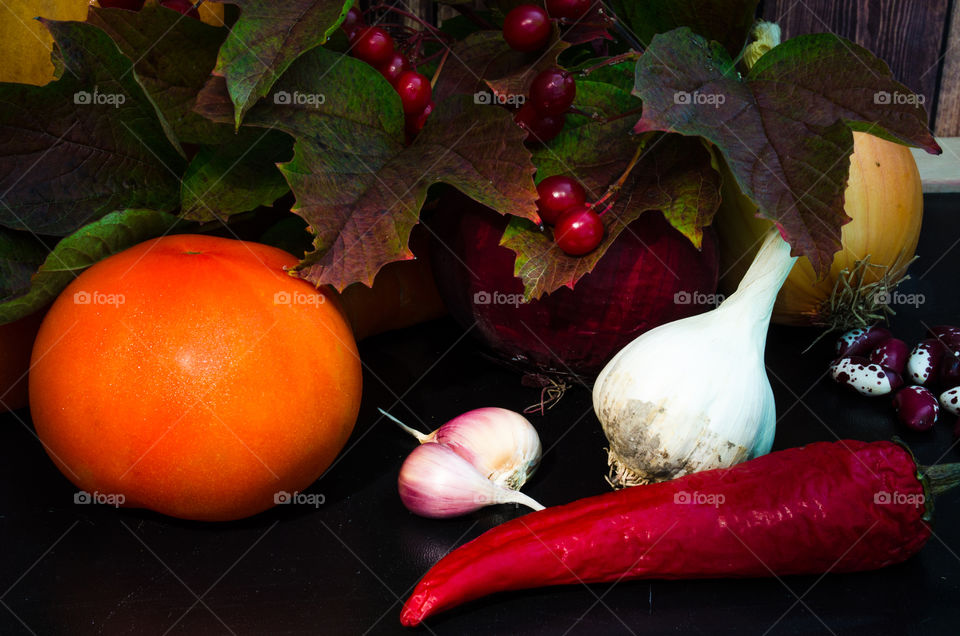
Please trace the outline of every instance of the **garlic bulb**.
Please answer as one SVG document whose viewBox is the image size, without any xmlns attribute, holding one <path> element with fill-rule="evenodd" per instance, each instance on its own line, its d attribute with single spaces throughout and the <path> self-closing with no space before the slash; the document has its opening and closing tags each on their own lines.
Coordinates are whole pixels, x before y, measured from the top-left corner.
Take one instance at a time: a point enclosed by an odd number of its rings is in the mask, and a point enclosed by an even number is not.
<svg viewBox="0 0 960 636">
<path fill-rule="evenodd" d="M 525 494 L 493 483 L 450 447 L 434 442 L 427 442 L 412 451 L 402 465 L 398 479 L 399 494 L 404 505 L 412 512 L 421 516 L 435 518 L 444 518 L 462 515 L 490 505 L 506 503 L 518 503 L 536 510 L 543 510 L 543 506 Z"/>
<path fill-rule="evenodd" d="M 409 427 L 381 409 L 381 413 L 392 420 L 422 443 L 435 442 L 449 447 L 470 463 L 488 479 L 498 485 L 518 490 L 535 471 L 540 462 L 542 449 L 539 437 L 535 429 L 525 417 L 510 410 L 494 407 L 486 407 L 472 410 L 454 418 L 430 434 L 424 434 Z"/>
<path fill-rule="evenodd" d="M 593 390 L 594 409 L 608 440 L 612 485 L 619 487 L 665 480 L 703 470 L 726 467 L 769 452 L 775 433 L 775 409 L 773 392 L 765 372 L 764 352 L 767 329 L 778 291 L 797 260 L 776 229 L 771 229 L 736 292 L 711 311 L 662 325 L 638 337 L 618 353 L 599 374 Z"/>
</svg>

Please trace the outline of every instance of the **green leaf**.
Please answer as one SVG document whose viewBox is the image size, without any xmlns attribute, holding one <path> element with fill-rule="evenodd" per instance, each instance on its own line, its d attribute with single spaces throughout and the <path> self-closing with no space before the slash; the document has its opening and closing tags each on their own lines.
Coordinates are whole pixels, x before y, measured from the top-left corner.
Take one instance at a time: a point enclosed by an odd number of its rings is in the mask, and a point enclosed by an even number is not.
<svg viewBox="0 0 960 636">
<path fill-rule="evenodd" d="M 721 151 L 741 188 L 757 205 L 762 216 L 778 223 L 796 255 L 807 255 L 817 272 L 826 273 L 840 244 L 840 228 L 848 220 L 842 203 L 853 145 L 851 127 L 939 153 L 939 148 L 926 126 L 927 116 L 916 95 L 891 78 L 888 66 L 865 49 L 831 34 L 806 35 L 786 41 L 762 56 L 745 79 L 740 78 L 727 51 L 684 28 L 656 37 L 637 65 L 635 93 L 644 100 L 643 114 L 634 131 L 660 130 L 704 137 Z"/>
<path fill-rule="evenodd" d="M 639 2 L 632 0 L 614 0 L 611 4 L 618 17 L 624 20 L 643 46 L 649 46 L 654 36 L 681 27 L 689 27 L 693 32 L 723 45 L 731 57 L 737 57 L 747 42 L 748 35 L 754 21 L 759 0 L 646 0 Z"/>
<path fill-rule="evenodd" d="M 183 218 L 198 221 L 221 219 L 262 206 L 268 206 L 290 189 L 276 166 L 277 162 L 288 161 L 292 156 L 293 139 L 279 131 L 244 129 L 235 139 L 224 145 L 201 148 L 191 162 L 183 179 L 181 214 Z"/>
<path fill-rule="evenodd" d="M 0 271 L 7 271 L 11 258 L 16 259 L 18 253 L 29 252 L 30 257 L 17 266 L 20 273 L 15 279 L 2 278 L 0 284 L 0 324 L 8 323 L 35 312 L 52 302 L 69 283 L 87 268 L 105 258 L 145 240 L 167 233 L 179 223 L 175 216 L 163 212 L 133 209 L 111 213 L 62 239 L 48 255 L 30 235 L 0 230 Z M 29 263 L 31 274 L 25 277 L 21 274 Z M 10 251 L 12 245 L 19 246 Z"/>
<path fill-rule="evenodd" d="M 300 58 L 276 85 L 273 95 L 286 94 L 290 99 L 265 99 L 250 111 L 244 123 L 283 130 L 296 138 L 294 159 L 280 167 L 298 200 L 294 211 L 305 218 L 315 235 L 315 251 L 307 255 L 298 269 L 300 276 L 316 284 L 332 284 L 340 290 L 355 282 L 370 284 L 383 264 L 413 257 L 407 244 L 430 185 L 440 182 L 451 184 L 478 201 L 499 210 L 536 219 L 534 168 L 523 144 L 524 132 L 515 125 L 507 109 L 475 104 L 472 96 L 458 96 L 439 103 L 415 141 L 405 148 L 402 111 L 398 95 L 376 70 L 361 62 L 318 48 Z M 212 80 L 198 100 L 198 110 L 218 120 L 229 116 L 222 85 Z M 305 96 L 324 95 L 310 104 L 294 100 L 293 91 Z M 337 86 L 336 92 L 321 92 L 328 86 Z"/>
<path fill-rule="evenodd" d="M 44 21 L 57 43 L 65 68 L 61 78 L 43 87 L 0 83 L 0 226 L 42 234 L 65 235 L 119 208 L 140 207 L 168 210 L 178 205 L 179 180 L 185 161 L 170 141 L 165 123 L 136 77 L 131 63 L 101 29 L 87 23 Z"/>
<path fill-rule="evenodd" d="M 614 205 L 600 215 L 606 231 L 604 239 L 594 251 L 582 257 L 567 256 L 556 245 L 550 232 L 543 231 L 526 219 L 512 218 L 505 231 L 500 243 L 517 253 L 514 272 L 524 283 L 524 300 L 534 300 L 563 286 L 572 288 L 581 277 L 591 271 L 622 232 L 643 213 L 654 210 L 662 211 L 668 222 L 687 236 L 698 248 L 702 240 L 702 228 L 710 224 L 720 202 L 718 173 L 711 167 L 711 156 L 698 140 L 666 134 L 648 144 L 643 154 L 614 200 Z M 599 173 L 590 173 L 583 181 L 596 184 Z M 581 179 L 586 174 L 576 170 L 572 173 Z M 608 174 L 607 181 L 618 173 Z"/>
<path fill-rule="evenodd" d="M 194 100 L 216 64 L 218 51 L 228 32 L 225 28 L 214 27 L 192 19 L 184 19 L 181 13 L 153 4 L 147 4 L 138 12 L 116 9 L 90 8 L 87 21 L 106 31 L 124 54 L 134 62 L 134 67 L 140 81 L 170 124 L 179 141 L 201 144 L 222 143 L 232 136 L 232 126 L 212 123 L 192 111 Z"/>
<path fill-rule="evenodd" d="M 241 14 L 221 48 L 215 72 L 225 77 L 230 95 L 235 108 L 234 122 L 237 127 L 253 104 L 268 93 L 275 82 L 294 61 L 305 52 L 324 43 L 340 24 L 355 0 L 291 0 L 280 6 L 272 0 L 228 0 L 241 9 Z"/>
</svg>

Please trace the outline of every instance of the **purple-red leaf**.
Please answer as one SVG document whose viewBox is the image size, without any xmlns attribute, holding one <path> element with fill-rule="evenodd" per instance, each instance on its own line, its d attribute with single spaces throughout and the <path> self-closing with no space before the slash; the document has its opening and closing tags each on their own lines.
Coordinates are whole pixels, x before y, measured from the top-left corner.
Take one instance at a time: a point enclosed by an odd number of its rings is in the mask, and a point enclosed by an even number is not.
<svg viewBox="0 0 960 636">
<path fill-rule="evenodd" d="M 849 220 L 842 207 L 853 145 L 851 127 L 934 152 L 941 151 L 926 126 L 927 117 L 920 98 L 892 79 L 887 65 L 858 45 L 829 34 L 802 36 L 782 43 L 760 58 L 747 77 L 741 79 L 724 47 L 682 28 L 655 37 L 637 65 L 635 92 L 644 102 L 643 116 L 634 131 L 662 130 L 705 137 L 723 153 L 741 189 L 757 203 L 761 216 L 777 222 L 796 255 L 807 255 L 817 272 L 826 272 L 840 246 L 840 227 Z"/>
</svg>

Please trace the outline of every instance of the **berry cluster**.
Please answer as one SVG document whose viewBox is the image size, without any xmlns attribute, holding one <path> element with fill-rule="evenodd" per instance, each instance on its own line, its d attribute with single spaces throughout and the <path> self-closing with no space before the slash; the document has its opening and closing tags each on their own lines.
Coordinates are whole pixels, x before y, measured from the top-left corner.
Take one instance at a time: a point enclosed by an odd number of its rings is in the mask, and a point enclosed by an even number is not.
<svg viewBox="0 0 960 636">
<path fill-rule="evenodd" d="M 530 52 L 540 50 L 549 42 L 552 31 L 551 18 L 561 21 L 579 21 L 585 16 L 592 4 L 591 0 L 546 0 L 545 8 L 531 4 L 520 5 L 511 10 L 505 17 L 503 28 L 503 36 L 510 47 L 520 52 Z"/>
<path fill-rule="evenodd" d="M 840 337 L 836 347 L 837 359 L 830 365 L 830 373 L 834 381 L 847 386 L 864 395 L 883 395 L 894 393 L 893 406 L 901 422 L 907 427 L 917 431 L 929 430 L 938 421 L 941 407 L 952 415 L 960 416 L 960 328 L 949 326 L 928 327 L 929 337 L 919 343 L 911 350 L 903 340 L 895 338 L 889 330 L 876 326 L 851 330 Z M 960 418 L 954 424 L 954 435 L 960 437 Z M 903 388 L 905 374 L 913 384 Z"/>
<path fill-rule="evenodd" d="M 554 224 L 554 239 L 560 249 L 570 256 L 585 255 L 597 247 L 603 238 L 604 232 L 603 224 L 599 216 L 585 201 L 586 195 L 582 186 L 569 176 L 555 175 L 544 179 L 537 186 L 539 198 L 537 203 L 541 220 L 546 224 Z"/>
<path fill-rule="evenodd" d="M 531 83 L 527 100 L 515 115 L 515 122 L 530 133 L 536 141 L 544 143 L 556 137 L 565 125 L 566 113 L 576 97 L 576 83 L 571 74 L 559 68 L 549 68 L 539 73 Z"/>
<path fill-rule="evenodd" d="M 427 77 L 413 69 L 409 59 L 396 50 L 394 41 L 388 32 L 379 27 L 367 25 L 360 11 L 355 7 L 349 10 L 341 26 L 350 41 L 352 55 L 376 68 L 391 84 L 399 94 L 406 119 L 407 134 L 415 136 L 423 127 L 434 106 L 431 100 L 432 92 L 430 81 Z"/>
</svg>

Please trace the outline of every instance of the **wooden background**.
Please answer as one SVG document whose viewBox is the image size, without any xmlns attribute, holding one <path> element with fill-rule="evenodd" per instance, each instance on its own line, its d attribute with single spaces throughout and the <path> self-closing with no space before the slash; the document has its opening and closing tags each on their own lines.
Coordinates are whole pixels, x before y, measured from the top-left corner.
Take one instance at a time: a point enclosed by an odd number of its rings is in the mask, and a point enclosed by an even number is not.
<svg viewBox="0 0 960 636">
<path fill-rule="evenodd" d="M 897 79 L 925 97 L 925 104 L 937 136 L 960 136 L 960 0 L 761 0 L 759 12 L 763 18 L 780 24 L 784 38 L 815 32 L 832 32 L 854 41 L 875 53 L 887 62 Z"/>
</svg>

